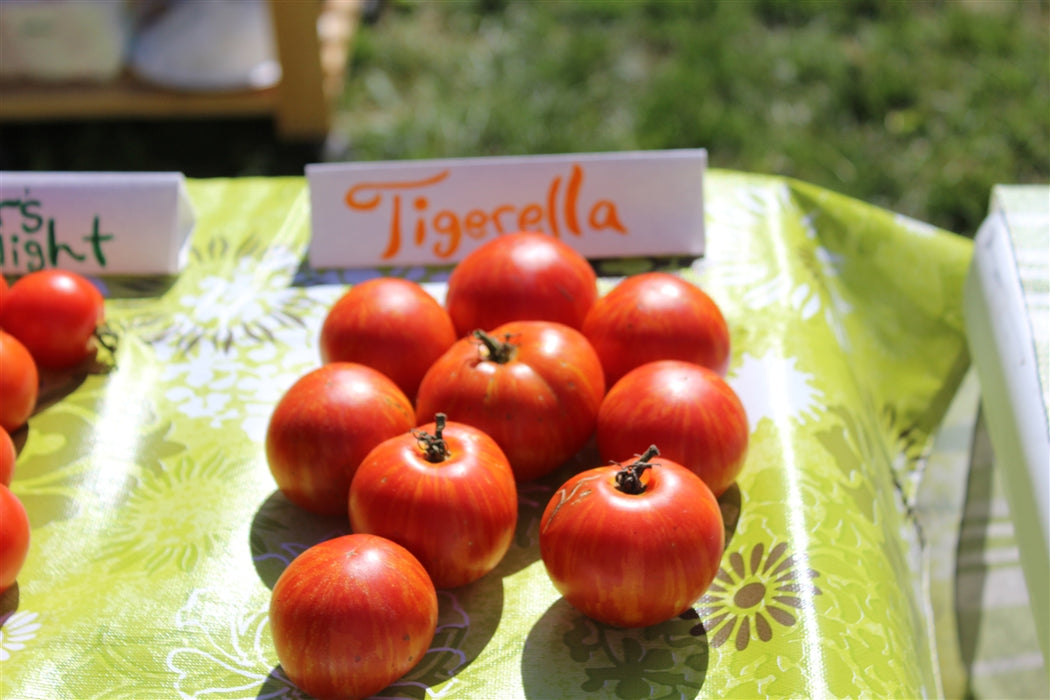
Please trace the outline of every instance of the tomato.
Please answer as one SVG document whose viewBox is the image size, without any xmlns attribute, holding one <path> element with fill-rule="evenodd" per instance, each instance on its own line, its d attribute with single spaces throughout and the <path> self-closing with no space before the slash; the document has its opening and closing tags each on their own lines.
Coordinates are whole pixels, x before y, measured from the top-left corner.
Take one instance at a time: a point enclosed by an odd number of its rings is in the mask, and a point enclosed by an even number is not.
<svg viewBox="0 0 1050 700">
<path fill-rule="evenodd" d="M 268 425 L 266 440 L 267 461 L 280 491 L 292 502 L 315 513 L 327 515 L 345 514 L 350 483 L 360 462 L 376 445 L 389 438 L 409 431 L 414 425 L 413 408 L 404 393 L 389 379 L 374 369 L 355 363 L 330 363 L 308 373 L 297 380 L 278 401 Z"/>
<path fill-rule="evenodd" d="M 279 577 L 272 592 L 269 610 L 271 632 L 278 660 L 287 676 L 304 692 L 319 698 L 367 698 L 388 686 L 417 665 L 427 651 L 435 635 L 438 612 L 437 593 L 423 566 L 406 549 L 384 538 L 366 534 L 350 534 L 314 545 L 295 558 Z"/>
<path fill-rule="evenodd" d="M 322 362 L 344 361 L 360 363 L 378 370 L 392 379 L 410 399 L 414 398 L 420 381 L 431 364 L 454 343 L 457 337 L 451 320 L 445 309 L 417 283 L 399 278 L 377 278 L 355 285 L 332 306 L 325 319 L 320 334 Z"/>
<path fill-rule="evenodd" d="M 449 278 L 445 305 L 460 337 L 478 329 L 490 329 L 507 322 L 521 320 L 544 320 L 558 322 L 578 330 L 597 298 L 597 278 L 593 269 L 585 258 L 560 240 L 538 232 L 518 232 L 497 237 L 477 248 L 456 265 Z"/>
<path fill-rule="evenodd" d="M 15 494 L 11 492 L 7 486 L 0 484 L 0 593 L 7 590 L 15 581 L 23 566 L 28 553 L 30 538 L 30 527 L 27 515 L 21 502 Z"/>
<path fill-rule="evenodd" d="M 665 457 L 694 471 L 718 497 L 735 481 L 744 464 L 749 436 L 749 428 L 745 408 L 734 390 L 714 371 L 694 364 L 675 360 L 664 360 L 643 365 L 629 372 L 609 390 L 600 408 L 596 431 L 598 448 L 603 459 L 621 461 L 631 458 L 639 444 L 657 443 Z"/>
<path fill-rule="evenodd" d="M 506 457 L 496 443 L 482 431 L 464 424 L 447 421 L 443 413 L 432 423 L 379 444 L 361 463 L 351 484 L 348 511 L 352 530 L 386 537 L 407 548 L 419 559 L 438 588 L 453 588 L 478 580 L 497 566 L 509 548 L 517 521 L 517 492 L 514 476 Z"/>
<path fill-rule="evenodd" d="M 49 269 L 27 274 L 12 285 L 5 296 L 0 319 L 0 327 L 20 340 L 30 352 L 39 367 L 61 369 L 76 365 L 94 353 L 96 345 L 95 332 L 104 319 L 104 300 L 98 290 L 83 276 L 63 270 Z"/>
<path fill-rule="evenodd" d="M 32 413 L 36 405 L 39 389 L 39 377 L 36 365 L 28 350 L 13 336 L 0 329 L 0 426 L 10 433 L 23 425 Z"/>
<path fill-rule="evenodd" d="M 617 627 L 643 627 L 663 622 L 684 612 L 707 590 L 718 571 L 724 547 L 724 527 L 719 504 L 710 490 L 695 474 L 675 462 L 657 456 L 653 446 L 632 464 L 598 466 L 571 477 L 552 497 L 541 516 L 539 540 L 541 558 L 554 585 L 569 603 L 588 617 Z"/>
<path fill-rule="evenodd" d="M 724 376 L 729 364 L 730 339 L 728 327 L 719 307 L 704 291 L 679 276 L 664 272 L 652 272 L 627 277 L 597 301 L 584 321 L 582 331 L 598 353 L 610 386 L 630 370 L 648 362 L 666 359 L 683 360 L 705 366 Z"/>
<path fill-rule="evenodd" d="M 560 324 L 540 321 L 518 321 L 505 324 L 487 333 L 480 331 L 458 341 L 433 365 L 422 381 L 417 399 L 417 419 L 421 424 L 440 411 L 491 436 L 507 456 L 518 482 L 534 479 L 550 473 L 583 447 L 592 435 L 605 386 L 599 359 L 581 332 Z"/>
<path fill-rule="evenodd" d="M 10 486 L 12 480 L 17 456 L 17 452 L 14 443 L 6 429 L 0 426 L 0 483 L 6 486 Z"/>
</svg>

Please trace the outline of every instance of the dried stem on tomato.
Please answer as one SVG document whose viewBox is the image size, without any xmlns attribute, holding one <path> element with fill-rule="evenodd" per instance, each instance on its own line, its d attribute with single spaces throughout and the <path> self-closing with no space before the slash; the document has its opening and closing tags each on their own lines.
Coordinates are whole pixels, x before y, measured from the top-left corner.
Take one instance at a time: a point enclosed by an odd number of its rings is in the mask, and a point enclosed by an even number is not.
<svg viewBox="0 0 1050 700">
<path fill-rule="evenodd" d="M 509 342 L 512 334 L 507 334 L 503 342 L 482 331 L 484 330 L 477 329 L 473 331 L 473 336 L 481 341 L 486 353 L 486 359 L 501 364 L 505 364 L 514 358 L 515 351 L 517 346 Z"/>
<path fill-rule="evenodd" d="M 659 451 L 655 445 L 651 445 L 635 462 L 622 466 L 615 476 L 617 487 L 620 491 L 632 495 L 638 495 L 645 492 L 646 487 L 641 478 L 644 471 L 654 466 L 648 461 L 658 455 Z"/>
<path fill-rule="evenodd" d="M 435 416 L 435 431 L 433 435 L 418 429 L 413 429 L 412 434 L 421 450 L 425 453 L 425 458 L 432 463 L 441 463 L 451 456 L 448 446 L 442 435 L 447 419 L 446 415 L 438 412 Z"/>
</svg>

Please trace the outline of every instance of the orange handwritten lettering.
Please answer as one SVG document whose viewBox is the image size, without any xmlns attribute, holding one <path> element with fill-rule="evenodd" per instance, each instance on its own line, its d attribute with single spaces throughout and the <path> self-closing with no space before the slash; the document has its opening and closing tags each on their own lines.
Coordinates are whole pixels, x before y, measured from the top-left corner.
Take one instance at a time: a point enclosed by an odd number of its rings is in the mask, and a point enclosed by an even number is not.
<svg viewBox="0 0 1050 700">
<path fill-rule="evenodd" d="M 619 220 L 615 204 L 608 200 L 603 199 L 596 202 L 589 215 L 588 222 L 591 227 L 597 230 L 611 228 L 622 234 L 627 234 L 626 230 Z"/>
<path fill-rule="evenodd" d="M 437 233 L 447 237 L 447 245 L 442 246 L 440 242 L 434 244 L 433 251 L 440 258 L 446 258 L 452 255 L 459 247 L 462 232 L 459 219 L 453 211 L 444 210 L 437 213 L 433 221 L 433 228 Z"/>
<path fill-rule="evenodd" d="M 503 205 L 496 207 L 493 212 L 492 218 L 496 226 L 497 232 L 499 234 L 503 234 L 509 231 L 503 227 L 500 217 L 505 213 L 513 213 L 514 207 L 510 205 Z"/>
<path fill-rule="evenodd" d="M 533 200 L 515 203 L 497 203 L 490 207 L 475 207 L 462 211 L 447 207 L 431 209 L 431 198 L 425 191 L 447 179 L 452 171 L 447 168 L 431 176 L 413 180 L 357 183 L 347 191 L 343 200 L 350 209 L 361 212 L 377 211 L 389 192 L 388 237 L 382 259 L 395 258 L 401 250 L 404 231 L 411 232 L 410 243 L 419 249 L 429 244 L 434 255 L 441 259 L 453 258 L 460 247 L 464 237 L 478 240 L 519 230 L 542 231 L 559 238 L 563 231 L 578 237 L 586 231 L 596 232 L 611 230 L 627 236 L 628 232 L 621 219 L 616 203 L 610 199 L 591 199 L 589 205 L 581 203 L 581 194 L 585 185 L 585 170 L 579 163 L 573 163 L 567 179 L 558 174 L 551 178 L 545 191 Z M 586 229 L 580 225 L 586 220 Z M 403 203 L 403 196 L 410 198 Z"/>
<path fill-rule="evenodd" d="M 472 238 L 479 239 L 484 238 L 486 234 L 485 227 L 488 221 L 488 216 L 483 210 L 475 209 L 468 212 L 464 220 L 464 229 L 467 236 Z"/>
<path fill-rule="evenodd" d="M 581 235 L 576 216 L 576 203 L 581 182 L 583 176 L 581 167 L 577 164 L 574 164 L 567 187 L 567 191 L 565 211 L 567 228 L 576 236 Z"/>
<path fill-rule="evenodd" d="M 448 177 L 450 170 L 445 170 L 435 175 L 419 181 L 409 182 L 376 183 L 372 182 L 360 183 L 349 189 L 345 197 L 345 202 L 351 209 L 366 210 L 374 209 L 380 203 L 382 190 L 399 189 L 416 189 L 438 183 Z M 359 201 L 355 198 L 360 191 L 377 190 L 373 198 L 363 201 Z"/>
<path fill-rule="evenodd" d="M 561 180 L 560 176 L 556 176 L 552 181 L 548 192 L 547 203 L 547 208 L 548 224 L 550 228 L 550 232 L 553 237 L 558 238 L 559 232 L 557 223 L 556 210 L 557 195 Z"/>
<path fill-rule="evenodd" d="M 538 224 L 542 221 L 543 215 L 543 208 L 538 204 L 535 203 L 527 205 L 520 210 L 518 221 L 518 230 L 535 230 Z"/>
</svg>

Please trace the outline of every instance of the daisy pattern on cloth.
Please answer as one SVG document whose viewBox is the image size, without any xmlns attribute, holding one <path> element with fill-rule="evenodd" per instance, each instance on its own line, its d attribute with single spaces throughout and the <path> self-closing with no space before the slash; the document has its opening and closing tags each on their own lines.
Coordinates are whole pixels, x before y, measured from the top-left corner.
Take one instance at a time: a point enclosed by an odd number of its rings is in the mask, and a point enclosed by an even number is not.
<svg viewBox="0 0 1050 700">
<path fill-rule="evenodd" d="M 163 366 L 159 378 L 165 387 L 164 395 L 183 415 L 208 420 L 211 427 L 218 429 L 236 425 L 252 440 L 264 439 L 267 424 L 274 407 L 285 391 L 298 376 L 319 363 L 318 351 L 313 337 L 298 331 L 275 332 L 272 343 L 255 345 L 242 351 L 240 356 L 234 357 L 214 347 L 201 346 L 194 355 L 179 358 L 173 355 Z M 280 368 L 280 373 L 264 372 L 261 368 Z"/>
<path fill-rule="evenodd" d="M 796 624 L 803 599 L 799 594 L 819 595 L 822 591 L 811 582 L 820 575 L 816 570 L 799 567 L 788 551 L 787 543 L 779 542 L 766 551 L 764 543 L 759 542 L 753 545 L 747 557 L 739 552 L 733 552 L 728 555 L 715 580 L 701 600 L 697 610 L 704 622 L 711 646 L 717 648 L 732 638 L 737 649 L 742 652 L 755 638 L 765 643 L 772 639 L 777 628 L 790 628 Z"/>
<path fill-rule="evenodd" d="M 317 304 L 316 300 L 300 288 L 274 287 L 271 283 L 275 278 L 286 276 L 285 270 L 297 263 L 298 257 L 289 249 L 279 247 L 270 251 L 262 262 L 247 255 L 237 259 L 231 269 L 217 269 L 195 281 L 193 292 L 176 297 L 177 306 L 172 312 L 146 320 L 141 331 L 144 339 L 160 351 L 167 348 L 169 355 L 189 355 L 199 344 L 208 344 L 218 351 L 232 354 L 238 346 L 273 342 L 279 330 L 290 328 L 304 330 L 307 324 L 307 317 Z"/>
<path fill-rule="evenodd" d="M 0 662 L 6 662 L 23 649 L 34 639 L 42 624 L 38 620 L 38 613 L 26 610 L 19 610 L 0 618 Z"/>
<path fill-rule="evenodd" d="M 823 409 L 823 392 L 812 384 L 816 377 L 799 369 L 797 357 L 779 357 L 770 351 L 759 358 L 746 353 L 727 379 L 729 384 L 740 397 L 745 406 L 750 429 L 753 433 L 762 420 L 788 417 L 800 423 L 808 419 L 816 420 Z"/>
<path fill-rule="evenodd" d="M 228 530 L 231 517 L 228 505 L 238 494 L 263 489 L 251 470 L 249 461 L 218 448 L 210 452 L 200 451 L 192 455 L 183 454 L 163 464 L 160 470 L 143 470 L 137 475 L 124 503 L 122 518 L 113 524 L 104 543 L 99 546 L 97 561 L 111 571 L 143 571 L 149 574 L 175 571 L 190 572 L 224 548 L 223 533 Z M 187 518 L 186 513 L 196 513 L 195 517 Z"/>
<path fill-rule="evenodd" d="M 768 237 L 782 242 L 781 247 L 772 252 L 746 243 L 754 241 L 746 235 L 746 231 L 763 228 L 763 221 L 780 221 L 780 211 L 794 209 L 789 188 L 783 185 L 774 188 L 742 187 L 734 191 L 732 197 L 708 207 L 709 229 L 707 235 L 713 241 L 703 259 L 693 266 L 712 286 L 730 289 L 735 302 L 752 311 L 759 311 L 785 304 L 801 321 L 808 321 L 820 314 L 843 348 L 849 349 L 849 341 L 839 319 L 853 312 L 853 307 L 839 290 L 836 281 L 840 276 L 846 258 L 822 245 L 812 214 L 799 213 L 800 236 Z"/>
<path fill-rule="evenodd" d="M 266 609 L 245 608 L 242 601 L 232 599 L 229 594 L 214 588 L 198 588 L 191 593 L 185 604 L 176 614 L 174 626 L 184 637 L 186 643 L 169 651 L 166 660 L 167 669 L 175 675 L 174 688 L 181 697 L 195 697 L 211 693 L 233 696 L 237 693 L 254 696 L 265 683 L 268 690 L 282 689 L 285 697 L 296 697 L 296 687 L 270 663 L 268 620 Z M 274 692 L 262 696 L 277 697 L 282 694 Z"/>
<path fill-rule="evenodd" d="M 179 297 L 179 309 L 165 319 L 157 319 L 140 330 L 143 339 L 151 345 L 161 366 L 158 379 L 165 397 L 185 416 L 208 419 L 212 428 L 240 427 L 251 439 L 262 439 L 274 405 L 296 377 L 320 363 L 316 337 L 326 311 L 343 287 L 310 287 L 259 291 L 259 271 L 243 258 L 231 279 L 211 275 L 200 281 L 200 293 Z"/>
</svg>

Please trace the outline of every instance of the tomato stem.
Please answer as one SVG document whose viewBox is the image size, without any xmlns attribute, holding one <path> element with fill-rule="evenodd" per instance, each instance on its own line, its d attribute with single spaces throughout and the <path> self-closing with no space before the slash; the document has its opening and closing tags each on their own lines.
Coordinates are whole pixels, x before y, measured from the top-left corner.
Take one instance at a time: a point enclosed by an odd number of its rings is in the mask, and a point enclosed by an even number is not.
<svg viewBox="0 0 1050 700">
<path fill-rule="evenodd" d="M 651 445 L 636 461 L 626 466 L 622 465 L 620 470 L 616 474 L 615 478 L 618 490 L 631 495 L 638 495 L 644 493 L 647 487 L 641 481 L 642 472 L 654 466 L 648 461 L 658 455 L 659 451 L 655 445 Z"/>
<path fill-rule="evenodd" d="M 99 344 L 112 354 L 116 354 L 116 345 L 118 337 L 117 333 L 105 325 L 98 326 L 93 334 Z"/>
<path fill-rule="evenodd" d="M 446 415 L 438 412 L 435 416 L 435 431 L 433 435 L 421 430 L 416 429 L 412 430 L 412 434 L 416 439 L 420 448 L 425 454 L 425 458 L 432 463 L 439 463 L 451 457 L 447 444 L 442 435 L 447 419 Z"/>
<path fill-rule="evenodd" d="M 487 353 L 487 359 L 500 364 L 504 364 L 508 362 L 512 359 L 515 346 L 509 342 L 512 334 L 507 334 L 504 341 L 500 341 L 486 333 L 480 329 L 473 330 L 473 336 L 481 341 Z"/>
</svg>

